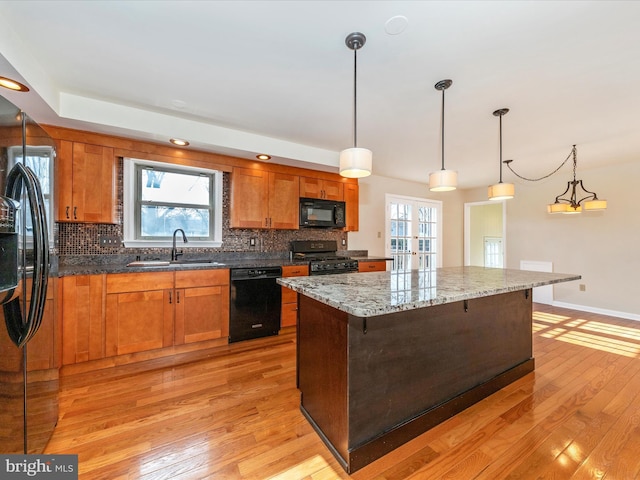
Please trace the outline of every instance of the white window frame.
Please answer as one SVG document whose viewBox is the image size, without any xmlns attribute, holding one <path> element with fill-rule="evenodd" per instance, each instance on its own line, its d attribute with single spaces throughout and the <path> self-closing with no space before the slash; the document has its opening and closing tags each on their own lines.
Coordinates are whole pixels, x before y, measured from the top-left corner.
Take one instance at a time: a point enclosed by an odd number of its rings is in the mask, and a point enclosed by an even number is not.
<svg viewBox="0 0 640 480">
<path fill-rule="evenodd" d="M 136 226 L 135 204 L 136 186 L 136 167 L 140 165 L 165 169 L 169 168 L 175 171 L 181 171 L 187 173 L 198 173 L 213 176 L 214 192 L 213 240 L 201 240 L 189 238 L 189 243 L 180 243 L 180 248 L 222 247 L 222 232 L 223 172 L 219 171 L 195 167 L 124 157 L 123 162 L 123 240 L 125 247 L 168 247 L 172 246 L 172 240 L 145 240 L 135 238 Z"/>
<path fill-rule="evenodd" d="M 415 197 L 392 194 L 385 194 L 385 256 L 392 257 L 390 236 L 391 226 L 390 203 L 400 203 L 411 204 L 415 206 L 427 205 L 431 208 L 437 208 L 437 220 L 436 229 L 437 233 L 436 244 L 436 263 L 435 268 L 441 268 L 443 259 L 443 214 L 442 201 L 432 200 L 424 198 Z M 414 261 L 412 257 L 412 265 Z"/>
<path fill-rule="evenodd" d="M 48 200 L 49 210 L 47 213 L 47 218 L 48 238 L 51 249 L 54 245 L 54 228 L 55 224 L 54 215 L 55 187 L 55 162 L 56 152 L 53 147 L 44 145 L 42 146 L 26 145 L 26 156 L 43 156 L 38 153 L 49 153 L 44 155 L 50 157 L 49 180 L 49 193 L 42 195 Z M 12 146 L 7 148 L 8 160 L 8 169 L 10 170 L 17 163 L 16 158 L 23 158 L 23 146 Z M 29 243 L 33 241 L 29 235 L 27 242 Z"/>
</svg>

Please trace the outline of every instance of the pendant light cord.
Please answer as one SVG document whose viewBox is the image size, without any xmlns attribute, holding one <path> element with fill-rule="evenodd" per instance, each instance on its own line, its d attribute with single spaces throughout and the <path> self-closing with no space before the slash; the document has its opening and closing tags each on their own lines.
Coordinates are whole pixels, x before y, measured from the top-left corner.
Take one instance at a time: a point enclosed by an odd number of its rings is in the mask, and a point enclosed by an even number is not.
<svg viewBox="0 0 640 480">
<path fill-rule="evenodd" d="M 353 117 L 354 121 L 354 129 L 353 127 L 354 135 L 354 148 L 358 147 L 357 146 L 357 51 L 359 47 L 357 42 L 355 42 L 354 47 L 354 113 Z"/>
<path fill-rule="evenodd" d="M 499 118 L 499 136 L 500 148 L 499 152 L 500 156 L 500 164 L 499 183 L 503 183 L 502 176 L 502 115 L 500 115 Z"/>
<path fill-rule="evenodd" d="M 442 92 L 442 102 L 441 123 L 441 142 L 442 170 L 445 170 L 444 159 L 444 123 L 445 101 L 445 90 L 443 87 Z"/>
</svg>

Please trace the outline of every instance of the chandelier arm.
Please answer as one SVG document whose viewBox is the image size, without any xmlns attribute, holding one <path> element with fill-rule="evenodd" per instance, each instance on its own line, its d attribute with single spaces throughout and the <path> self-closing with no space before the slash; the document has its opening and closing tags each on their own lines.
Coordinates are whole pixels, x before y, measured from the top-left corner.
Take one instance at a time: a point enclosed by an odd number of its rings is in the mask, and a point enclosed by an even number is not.
<svg viewBox="0 0 640 480">
<path fill-rule="evenodd" d="M 563 202 L 571 203 L 571 201 L 563 198 L 560 197 L 562 197 L 568 192 L 571 187 L 571 183 L 573 183 L 569 181 L 568 183 L 567 181 L 567 187 L 564 192 L 555 197 L 555 203 L 560 203 L 560 201 L 565 201 Z"/>
<path fill-rule="evenodd" d="M 582 180 L 579 180 L 579 184 L 583 191 L 589 194 L 590 194 L 583 198 L 576 203 L 580 204 L 583 201 L 589 199 L 593 200 L 597 200 L 597 194 L 586 189 L 583 185 L 583 184 Z"/>
<path fill-rule="evenodd" d="M 566 164 L 568 160 L 572 157 L 573 150 L 562 163 L 558 167 L 548 174 L 538 178 L 528 178 L 521 175 L 514 171 L 511 166 L 512 160 L 506 160 L 502 163 L 506 164 L 509 169 L 515 175 L 519 178 L 526 181 L 534 182 L 542 180 L 548 178 L 557 172 Z"/>
</svg>

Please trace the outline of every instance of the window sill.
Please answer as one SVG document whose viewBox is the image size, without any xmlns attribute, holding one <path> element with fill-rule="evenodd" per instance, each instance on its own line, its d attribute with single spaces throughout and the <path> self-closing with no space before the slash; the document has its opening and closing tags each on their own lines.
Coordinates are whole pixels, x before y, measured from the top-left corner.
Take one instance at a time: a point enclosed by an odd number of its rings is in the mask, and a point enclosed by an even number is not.
<svg viewBox="0 0 640 480">
<path fill-rule="evenodd" d="M 123 243 L 126 248 L 142 248 L 149 247 L 172 248 L 172 241 L 170 240 L 155 241 L 149 240 L 128 240 L 124 239 Z M 176 246 L 181 249 L 198 248 L 217 248 L 222 246 L 222 242 L 218 241 L 205 241 L 189 240 L 187 244 L 180 241 L 176 242 Z"/>
</svg>

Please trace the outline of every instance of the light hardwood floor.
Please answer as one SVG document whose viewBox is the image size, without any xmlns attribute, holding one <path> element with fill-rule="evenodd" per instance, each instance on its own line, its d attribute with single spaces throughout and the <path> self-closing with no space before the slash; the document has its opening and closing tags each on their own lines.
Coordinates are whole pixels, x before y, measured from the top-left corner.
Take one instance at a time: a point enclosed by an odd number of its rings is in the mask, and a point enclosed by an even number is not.
<svg viewBox="0 0 640 480">
<path fill-rule="evenodd" d="M 640 480 L 640 323 L 534 304 L 534 339 L 535 371 L 441 424 L 349 477 L 341 468 L 299 411 L 299 393 L 295 387 L 295 335 L 290 333 L 276 337 L 237 343 L 209 352 L 209 357 L 174 366 L 162 360 L 63 377 L 59 421 L 46 453 L 78 453 L 81 480 L 158 479 L 347 479 L 363 480 L 436 479 L 581 479 Z"/>
</svg>

